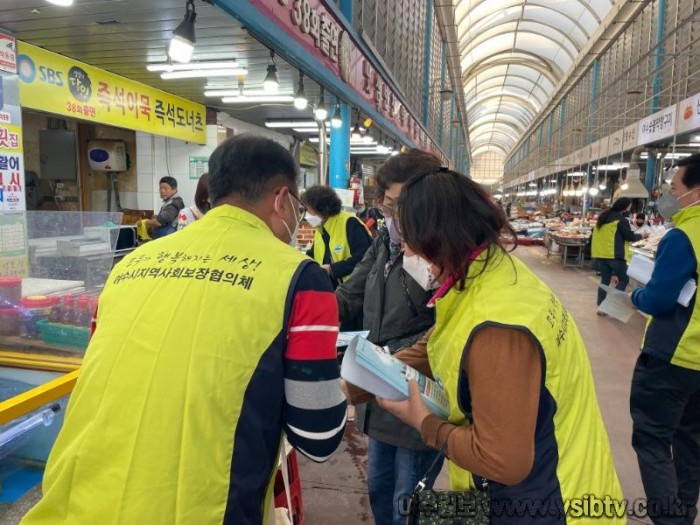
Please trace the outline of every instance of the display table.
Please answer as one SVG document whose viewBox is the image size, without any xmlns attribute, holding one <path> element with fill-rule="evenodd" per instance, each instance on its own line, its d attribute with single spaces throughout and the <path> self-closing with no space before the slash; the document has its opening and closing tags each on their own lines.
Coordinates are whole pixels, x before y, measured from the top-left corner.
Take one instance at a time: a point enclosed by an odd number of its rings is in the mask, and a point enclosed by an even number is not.
<svg viewBox="0 0 700 525">
<path fill-rule="evenodd" d="M 557 244 L 561 249 L 562 265 L 564 268 L 569 267 L 575 267 L 582 268 L 584 260 L 585 250 L 590 240 L 590 236 L 583 234 L 578 234 L 562 235 L 557 232 L 548 232 L 549 238 Z M 548 246 L 548 257 L 552 250 L 551 243 Z"/>
</svg>

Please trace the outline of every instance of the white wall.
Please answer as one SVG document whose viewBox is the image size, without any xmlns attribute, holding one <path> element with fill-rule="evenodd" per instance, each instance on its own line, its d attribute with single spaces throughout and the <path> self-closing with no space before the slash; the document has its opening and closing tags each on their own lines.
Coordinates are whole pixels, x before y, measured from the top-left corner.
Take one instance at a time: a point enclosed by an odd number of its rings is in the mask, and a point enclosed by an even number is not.
<svg viewBox="0 0 700 525">
<path fill-rule="evenodd" d="M 176 139 L 172 139 L 140 132 L 136 132 L 137 156 L 137 199 L 138 209 L 159 211 L 162 202 L 158 193 L 159 180 L 165 176 L 173 176 L 178 182 L 178 193 L 187 207 L 194 204 L 194 196 L 198 180 L 189 179 L 189 156 L 210 156 L 219 143 L 218 125 L 206 125 L 207 143 L 201 146 Z"/>
<path fill-rule="evenodd" d="M 201 146 L 175 139 L 171 139 L 136 131 L 137 177 L 137 209 L 159 211 L 162 202 L 158 193 L 159 178 L 169 175 L 175 177 L 178 182 L 178 194 L 183 200 L 186 206 L 192 206 L 198 180 L 190 180 L 189 175 L 189 156 L 210 156 L 219 143 L 226 139 L 226 130 L 221 131 L 218 125 L 206 125 L 207 143 Z M 238 120 L 225 114 L 219 114 L 224 116 L 218 119 L 220 125 L 233 130 L 234 135 L 249 133 L 275 140 L 288 149 L 293 140 L 291 136 L 285 135 Z"/>
</svg>

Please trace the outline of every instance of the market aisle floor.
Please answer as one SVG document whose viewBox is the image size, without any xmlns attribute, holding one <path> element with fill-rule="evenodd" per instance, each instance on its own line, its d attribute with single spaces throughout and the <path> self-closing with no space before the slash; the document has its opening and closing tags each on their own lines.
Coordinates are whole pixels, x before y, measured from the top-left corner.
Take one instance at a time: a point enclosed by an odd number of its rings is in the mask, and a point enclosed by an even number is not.
<svg viewBox="0 0 700 525">
<path fill-rule="evenodd" d="M 585 340 L 591 361 L 600 405 L 610 438 L 614 459 L 625 497 L 630 501 L 644 496 L 635 455 L 631 445 L 631 422 L 628 405 L 632 373 L 644 327 L 644 319 L 636 314 L 628 324 L 596 316 L 596 286 L 599 280 L 590 269 L 562 269 L 558 256 L 547 259 L 543 247 L 521 247 L 515 252 L 534 272 L 550 285 L 572 314 Z M 302 480 L 305 517 L 305 525 L 326 525 L 330 523 L 373 523 L 366 490 L 367 443 L 364 437 L 358 435 L 353 426 L 349 425 L 341 449 L 329 463 L 318 465 L 300 458 L 300 475 Z M 439 488 L 446 488 L 446 476 L 444 470 L 438 481 Z M 651 523 L 647 520 L 630 520 L 630 524 Z"/>
</svg>

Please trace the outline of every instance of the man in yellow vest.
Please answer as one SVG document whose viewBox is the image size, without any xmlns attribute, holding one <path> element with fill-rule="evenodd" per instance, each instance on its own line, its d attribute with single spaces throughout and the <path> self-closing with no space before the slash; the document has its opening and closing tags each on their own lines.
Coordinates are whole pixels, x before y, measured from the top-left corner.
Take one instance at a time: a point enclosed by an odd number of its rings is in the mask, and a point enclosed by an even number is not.
<svg viewBox="0 0 700 525">
<path fill-rule="evenodd" d="M 697 280 L 700 273 L 700 153 L 679 161 L 669 192 L 660 199 L 659 210 L 666 219 L 672 219 L 676 227 L 668 232 L 659 244 L 652 277 L 645 287 L 634 291 L 631 296 L 634 305 L 650 316 L 632 382 L 631 413 L 633 420 L 633 445 L 637 454 L 643 483 L 648 500 L 649 514 L 656 525 L 693 524 L 697 513 L 696 507 L 700 488 L 700 308 L 696 295 L 687 308 L 677 302 L 681 290 L 691 278 Z"/>
<path fill-rule="evenodd" d="M 66 420 L 49 459 L 43 484 L 43 500 L 23 519 L 23 525 L 90 525 L 129 524 L 168 525 L 261 524 L 268 519 L 282 433 L 294 447 L 315 461 L 324 461 L 335 451 L 343 435 L 347 407 L 340 386 L 335 346 L 338 326 L 338 307 L 328 278 L 318 265 L 290 246 L 301 218 L 297 189 L 297 171 L 293 158 L 284 148 L 265 138 L 242 136 L 227 141 L 216 149 L 209 160 L 209 187 L 213 209 L 200 220 L 180 232 L 149 243 L 125 258 L 111 273 L 100 300 L 97 325 L 75 390 L 69 403 Z"/>
<path fill-rule="evenodd" d="M 342 202 L 333 189 L 325 186 L 312 186 L 305 191 L 301 198 L 308 211 L 305 218 L 310 225 L 315 228 L 313 245 L 307 253 L 327 271 L 336 286 L 347 279 L 372 244 L 373 240 L 369 231 L 358 217 L 351 213 L 342 210 Z"/>
</svg>

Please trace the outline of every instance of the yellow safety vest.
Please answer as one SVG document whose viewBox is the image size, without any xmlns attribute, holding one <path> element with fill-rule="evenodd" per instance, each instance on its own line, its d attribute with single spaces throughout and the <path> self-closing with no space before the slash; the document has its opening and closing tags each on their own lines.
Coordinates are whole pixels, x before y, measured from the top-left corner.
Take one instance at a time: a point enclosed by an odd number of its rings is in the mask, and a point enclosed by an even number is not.
<svg viewBox="0 0 700 525">
<path fill-rule="evenodd" d="M 594 227 L 592 235 L 591 246 L 591 254 L 593 258 L 604 259 L 615 259 L 615 240 L 618 230 L 619 220 L 605 224 L 600 228 Z M 624 243 L 625 259 L 629 263 L 632 253 L 630 247 L 630 243 L 625 241 Z"/>
<path fill-rule="evenodd" d="M 460 406 L 459 387 L 463 359 L 470 343 L 479 328 L 490 325 L 515 328 L 528 333 L 541 351 L 544 377 L 536 435 L 538 453 L 532 471 L 525 482 L 513 487 L 490 482 L 491 497 L 501 499 L 546 499 L 559 489 L 564 503 L 590 494 L 622 500 L 622 494 L 612 459 L 608 438 L 597 402 L 589 360 L 583 341 L 571 316 L 551 290 L 516 257 L 509 257 L 492 249 L 492 258 L 485 272 L 480 274 L 486 254 L 482 254 L 470 267 L 468 284 L 463 292 L 452 290 L 436 302 L 436 327 L 428 343 L 429 362 L 436 380 L 444 386 L 450 408 L 449 420 L 456 425 L 469 424 L 465 412 L 471 408 Z M 449 469 L 452 490 L 466 490 L 473 486 L 471 474 L 450 462 Z M 601 523 L 599 518 L 580 518 L 576 523 Z M 604 521 L 610 524 L 627 523 L 624 517 Z M 549 450 L 548 461 L 539 457 L 541 450 Z M 494 389 L 503 387 L 493 384 Z"/>
<path fill-rule="evenodd" d="M 693 309 L 685 330 L 672 354 L 671 363 L 682 367 L 700 371 L 700 309 L 696 292 L 695 301 L 688 307 Z M 700 276 L 700 204 L 679 211 L 672 219 L 676 227 L 686 234 L 692 246 L 698 266 L 695 273 Z M 677 332 L 678 326 L 673 319 L 664 318 L 663 320 L 650 317 L 647 323 L 643 348 L 646 346 L 647 338 L 652 323 L 664 323 L 668 322 L 673 325 L 671 329 Z M 675 308 L 683 308 L 677 304 Z"/>
<path fill-rule="evenodd" d="M 270 457 L 260 444 L 266 435 L 271 443 L 279 442 L 281 435 L 270 436 L 270 429 L 258 429 L 253 416 L 257 408 L 247 405 L 251 380 L 276 376 L 283 358 L 264 354 L 276 338 L 283 337 L 286 297 L 295 273 L 309 258 L 277 239 L 263 221 L 238 207 L 220 206 L 186 229 L 146 245 L 131 254 L 115 267 L 100 299 L 97 330 L 90 342 L 80 376 L 69 403 L 65 423 L 50 455 L 43 482 L 43 500 L 22 520 L 24 525 L 86 524 L 211 525 L 223 523 L 230 488 L 249 485 L 256 476 L 263 478 L 258 488 L 260 512 L 264 515 L 272 494 L 278 456 Z M 251 462 L 254 471 L 235 479 L 231 471 L 236 461 Z M 247 414 L 246 428 L 237 428 L 243 413 Z"/>
<path fill-rule="evenodd" d="M 348 212 L 342 211 L 338 214 L 330 217 L 320 226 L 315 229 L 314 236 L 314 248 L 313 256 L 314 260 L 320 264 L 324 264 L 325 250 L 325 245 L 322 234 L 323 228 L 329 235 L 330 260 L 334 263 L 343 261 L 351 257 L 351 252 L 347 237 L 347 222 L 350 220 L 356 220 L 366 228 L 362 222 L 354 215 Z M 339 281 L 342 282 L 348 278 L 346 277 Z M 371 235 L 368 230 L 368 235 Z"/>
</svg>

